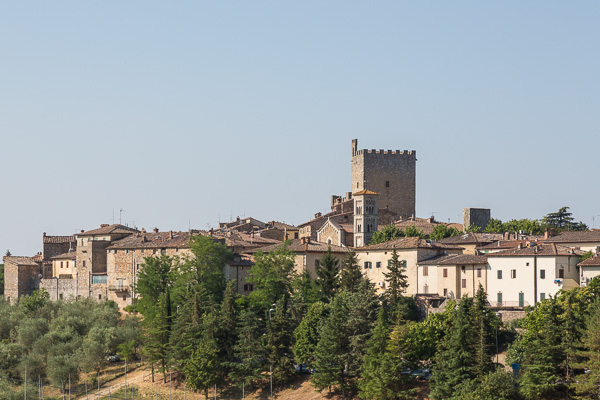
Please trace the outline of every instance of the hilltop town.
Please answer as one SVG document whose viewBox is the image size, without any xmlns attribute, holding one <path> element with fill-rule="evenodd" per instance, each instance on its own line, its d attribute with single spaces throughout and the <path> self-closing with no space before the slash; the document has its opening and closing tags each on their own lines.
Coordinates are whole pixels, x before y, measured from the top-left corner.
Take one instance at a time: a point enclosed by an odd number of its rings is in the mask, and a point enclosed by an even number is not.
<svg viewBox="0 0 600 400">
<path fill-rule="evenodd" d="M 249 217 L 236 219 L 209 230 L 172 231 L 139 229 L 119 224 L 105 224 L 75 233 L 67 232 L 57 235 L 42 234 L 42 251 L 34 255 L 4 257 L 4 296 L 10 303 L 43 288 L 53 301 L 60 300 L 90 298 L 100 301 L 113 300 L 121 310 L 135 303 L 137 275 L 144 267 L 146 257 L 164 255 L 191 258 L 190 239 L 196 235 L 207 236 L 222 243 L 235 254 L 223 271 L 227 280 L 234 281 L 237 294 L 246 295 L 253 291 L 253 283 L 248 279 L 256 252 L 270 252 L 285 243 L 294 254 L 296 272 L 308 271 L 314 279 L 321 259 L 329 251 L 340 261 L 350 250 L 355 252 L 363 274 L 381 291 L 387 290 L 385 275 L 394 249 L 403 261 L 408 284 L 406 295 L 414 297 L 423 312 L 437 309 L 448 299 L 459 299 L 466 295 L 473 297 L 481 284 L 488 294 L 490 305 L 500 311 L 522 310 L 564 290 L 585 285 L 600 272 L 600 230 L 586 230 L 536 233 L 523 231 L 482 233 L 491 223 L 491 209 L 464 208 L 462 223 L 447 223 L 415 216 L 416 198 L 416 150 L 359 150 L 357 140 L 353 140 L 351 150 L 352 178 L 348 192 L 342 196 L 332 194 L 329 213 L 316 213 L 313 218 L 296 226 L 274 220 L 265 222 Z M 412 229 L 416 234 L 371 243 L 375 234 L 391 228 L 404 232 Z M 448 232 L 447 237 L 437 237 L 434 232 Z M 591 254 L 584 262 L 580 258 L 584 253 Z"/>
</svg>

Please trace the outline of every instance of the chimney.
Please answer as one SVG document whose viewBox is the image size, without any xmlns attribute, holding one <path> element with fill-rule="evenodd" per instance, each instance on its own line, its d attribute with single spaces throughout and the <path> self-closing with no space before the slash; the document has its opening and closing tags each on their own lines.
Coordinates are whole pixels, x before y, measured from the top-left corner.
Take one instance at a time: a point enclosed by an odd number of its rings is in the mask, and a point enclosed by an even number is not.
<svg viewBox="0 0 600 400">
<path fill-rule="evenodd" d="M 434 216 L 432 216 L 427 220 L 429 224 L 434 223 L 435 219 L 434 220 Z"/>
<path fill-rule="evenodd" d="M 506 240 L 510 240 L 509 232 L 505 232 L 503 236 L 503 239 Z"/>
<path fill-rule="evenodd" d="M 159 231 L 159 230 L 156 226 L 153 230 L 154 233 L 158 233 Z"/>
<path fill-rule="evenodd" d="M 547 240 L 550 236 L 550 234 L 548 230 L 545 230 L 544 235 L 544 240 Z"/>
<path fill-rule="evenodd" d="M 43 232 L 43 237 L 46 237 L 46 232 Z"/>
<path fill-rule="evenodd" d="M 315 219 L 318 218 L 319 218 L 323 215 L 321 214 L 323 213 L 319 212 L 315 214 Z"/>
<path fill-rule="evenodd" d="M 352 192 L 346 192 L 346 200 L 348 200 L 352 199 Z"/>
<path fill-rule="evenodd" d="M 110 225 L 108 224 L 101 224 L 100 227 L 102 228 L 107 227 Z"/>
<path fill-rule="evenodd" d="M 141 231 L 142 234 L 145 234 L 146 232 L 145 228 L 142 228 Z"/>
<path fill-rule="evenodd" d="M 523 244 L 522 243 L 518 243 L 517 249 L 521 250 L 523 248 Z"/>
<path fill-rule="evenodd" d="M 172 239 L 173 239 L 173 232 L 171 229 L 169 232 L 169 238 Z"/>
<path fill-rule="evenodd" d="M 84 230 L 82 228 L 80 232 L 83 233 L 84 233 Z"/>
</svg>

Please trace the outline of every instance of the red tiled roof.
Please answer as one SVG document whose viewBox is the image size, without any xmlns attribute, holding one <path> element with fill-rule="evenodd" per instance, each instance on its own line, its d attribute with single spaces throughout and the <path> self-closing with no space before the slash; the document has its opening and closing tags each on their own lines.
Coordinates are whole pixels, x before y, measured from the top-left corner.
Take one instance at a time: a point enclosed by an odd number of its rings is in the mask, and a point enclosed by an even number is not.
<svg viewBox="0 0 600 400">
<path fill-rule="evenodd" d="M 438 243 L 451 244 L 455 244 L 459 245 L 464 244 L 484 244 L 493 242 L 502 238 L 502 234 L 498 234 L 478 233 L 471 232 L 455 236 L 442 239 L 438 241 Z"/>
<path fill-rule="evenodd" d="M 600 266 L 600 255 L 596 255 L 596 256 L 591 257 L 577 264 L 579 266 Z"/>
<path fill-rule="evenodd" d="M 487 262 L 487 256 L 480 256 L 461 254 L 451 254 L 449 255 L 444 255 L 438 256 L 425 260 L 418 262 L 419 265 L 463 265 L 486 264 Z"/>
<path fill-rule="evenodd" d="M 76 252 L 67 252 L 69 253 L 65 253 L 52 257 L 51 256 L 51 260 L 58 259 L 76 259 Z"/>
<path fill-rule="evenodd" d="M 313 252 L 327 252 L 330 246 L 332 253 L 347 253 L 350 249 L 345 247 L 330 245 L 323 243 L 311 241 L 307 243 L 302 243 L 302 239 L 294 239 L 288 242 L 288 249 L 296 253 Z M 266 253 L 270 252 L 276 249 L 281 243 L 280 244 L 262 247 L 255 249 L 250 250 L 245 253 L 251 254 L 255 253 L 259 251 Z"/>
<path fill-rule="evenodd" d="M 360 191 L 352 194 L 354 195 L 352 196 L 363 195 L 379 195 L 379 194 L 373 191 L 366 189 Z"/>
<path fill-rule="evenodd" d="M 7 256 L 3 257 L 3 259 L 4 263 L 8 262 L 19 265 L 30 266 L 37 266 L 40 264 L 36 262 L 35 262 L 33 258 L 34 257 L 18 256 Z"/>
<path fill-rule="evenodd" d="M 542 244 L 541 242 L 537 242 L 528 240 L 499 240 L 499 241 L 484 245 L 476 248 L 482 250 L 501 250 L 506 249 L 517 248 L 520 243 L 522 247 L 526 247 L 528 243 L 534 244 Z"/>
<path fill-rule="evenodd" d="M 129 234 L 139 232 L 137 229 L 132 228 L 118 224 L 110 225 L 101 225 L 101 227 L 97 229 L 92 230 L 79 233 L 75 234 L 78 236 L 86 236 L 106 234 Z"/>
<path fill-rule="evenodd" d="M 76 240 L 75 236 L 48 236 L 44 233 L 43 239 L 43 243 L 55 244 L 76 242 Z"/>
<path fill-rule="evenodd" d="M 189 242 L 192 235 L 189 231 L 177 232 L 168 231 L 166 232 L 161 232 L 139 233 L 131 235 L 116 241 L 106 248 L 109 250 L 126 249 L 159 248 L 189 248 Z"/>
<path fill-rule="evenodd" d="M 588 231 L 566 231 L 561 233 L 557 235 L 544 240 L 544 242 L 549 243 L 573 243 L 580 242 L 578 243 L 591 242 L 600 242 L 600 230 L 590 230 Z"/>
<path fill-rule="evenodd" d="M 433 242 L 428 240 L 415 237 L 401 237 L 403 238 L 396 239 L 386 242 L 357 248 L 356 251 L 383 250 L 403 249 L 418 248 L 438 249 L 455 250 L 462 250 L 462 247 L 449 245 L 439 242 Z"/>
<path fill-rule="evenodd" d="M 530 247 L 525 247 L 521 249 L 511 249 L 487 254 L 488 258 L 494 257 L 517 256 L 557 256 L 580 255 L 584 253 L 579 250 L 574 250 L 570 248 L 553 244 L 537 244 Z"/>
</svg>

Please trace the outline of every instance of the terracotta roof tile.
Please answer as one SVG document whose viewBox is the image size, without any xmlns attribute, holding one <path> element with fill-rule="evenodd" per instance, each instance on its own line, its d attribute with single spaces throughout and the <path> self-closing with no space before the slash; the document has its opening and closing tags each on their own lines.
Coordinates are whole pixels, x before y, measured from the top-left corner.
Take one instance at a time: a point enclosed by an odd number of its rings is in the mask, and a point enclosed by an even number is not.
<svg viewBox="0 0 600 400">
<path fill-rule="evenodd" d="M 487 256 L 480 256 L 461 254 L 451 254 L 449 255 L 444 255 L 438 256 L 425 260 L 418 262 L 419 265 L 462 265 L 487 264 Z"/>
<path fill-rule="evenodd" d="M 51 260 L 58 259 L 76 259 L 76 252 L 67 252 L 69 253 L 65 253 L 52 257 L 51 256 Z"/>
<path fill-rule="evenodd" d="M 192 235 L 189 231 L 177 232 L 168 231 L 166 232 L 161 232 L 139 233 L 125 237 L 112 243 L 111 245 L 107 247 L 108 250 L 127 249 L 158 248 L 189 248 L 189 242 Z"/>
<path fill-rule="evenodd" d="M 525 247 L 521 249 L 511 249 L 487 254 L 487 258 L 494 257 L 517 256 L 557 256 L 580 255 L 584 253 L 579 250 L 575 250 L 570 248 L 553 244 L 539 244 L 529 247 Z"/>
<path fill-rule="evenodd" d="M 352 194 L 354 195 L 352 196 L 363 195 L 379 195 L 379 194 L 373 191 L 366 189 L 360 191 Z"/>
<path fill-rule="evenodd" d="M 296 253 L 302 253 L 306 251 L 311 252 L 327 252 L 330 246 L 333 253 L 347 253 L 351 249 L 345 247 L 330 245 L 323 243 L 311 241 L 307 243 L 302 243 L 302 239 L 294 239 L 288 242 L 288 249 Z M 250 250 L 245 253 L 252 254 L 258 252 L 256 251 L 261 251 L 267 253 L 272 251 L 282 244 L 276 244 L 278 245 L 273 245 Z"/>
<path fill-rule="evenodd" d="M 19 265 L 33 266 L 37 266 L 40 264 L 36 262 L 35 262 L 33 258 L 32 257 L 20 256 L 6 256 L 2 258 L 5 263 L 8 262 Z"/>
<path fill-rule="evenodd" d="M 118 224 L 110 225 L 104 224 L 100 228 L 75 234 L 78 236 L 86 236 L 106 234 L 127 234 L 139 232 L 137 229 L 132 228 Z"/>
<path fill-rule="evenodd" d="M 355 249 L 358 251 L 381 250 L 403 249 L 418 248 L 438 249 L 457 250 L 462 250 L 462 247 L 450 245 L 438 242 L 435 242 L 415 237 L 403 237 L 401 238 L 382 243 L 362 247 Z"/>
<path fill-rule="evenodd" d="M 561 233 L 557 235 L 544 240 L 544 242 L 549 243 L 573 243 L 578 242 L 582 243 L 587 242 L 600 242 L 600 230 L 590 230 L 588 231 L 566 231 Z"/>
<path fill-rule="evenodd" d="M 75 236 L 48 236 L 44 234 L 43 239 L 43 243 L 57 244 L 64 243 L 71 243 L 76 242 L 76 240 Z"/>
<path fill-rule="evenodd" d="M 494 241 L 502 239 L 502 234 L 477 233 L 472 232 L 442 239 L 438 241 L 438 243 L 453 244 L 458 244 L 456 245 L 465 244 L 485 244 L 490 243 Z"/>
<path fill-rule="evenodd" d="M 600 266 L 600 255 L 596 255 L 596 256 L 591 257 L 577 264 L 579 266 Z"/>
</svg>

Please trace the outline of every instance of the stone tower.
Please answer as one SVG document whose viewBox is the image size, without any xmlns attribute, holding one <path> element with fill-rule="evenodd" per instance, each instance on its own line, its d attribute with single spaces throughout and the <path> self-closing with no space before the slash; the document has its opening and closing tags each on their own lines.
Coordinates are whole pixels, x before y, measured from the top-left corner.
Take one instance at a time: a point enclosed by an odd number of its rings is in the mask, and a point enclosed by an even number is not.
<svg viewBox="0 0 600 400">
<path fill-rule="evenodd" d="M 379 194 L 378 202 L 380 209 L 386 209 L 400 217 L 407 218 L 415 215 L 416 193 L 416 151 L 369 150 L 357 150 L 358 142 L 356 138 L 352 142 L 352 192 L 359 192 L 367 189 Z"/>
<path fill-rule="evenodd" d="M 354 200 L 354 247 L 360 247 L 369 243 L 374 232 L 376 232 L 378 228 L 378 194 L 369 190 L 363 190 L 353 194 L 352 196 Z"/>
</svg>

